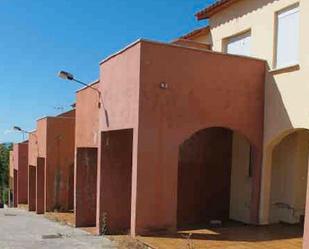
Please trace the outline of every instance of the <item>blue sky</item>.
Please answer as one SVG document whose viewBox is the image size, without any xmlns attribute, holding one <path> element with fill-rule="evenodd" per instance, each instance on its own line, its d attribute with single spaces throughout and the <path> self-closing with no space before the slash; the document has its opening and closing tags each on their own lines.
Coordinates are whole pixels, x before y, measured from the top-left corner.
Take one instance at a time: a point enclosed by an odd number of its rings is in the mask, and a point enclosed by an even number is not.
<svg viewBox="0 0 309 249">
<path fill-rule="evenodd" d="M 169 41 L 196 28 L 204 26 L 205 22 L 196 22 L 194 15 L 197 11 L 203 8 L 214 0 L 116 0 L 54 0 L 50 1 L 34 0 L 0 0 L 0 142 L 19 142 L 23 136 L 10 130 L 15 124 L 27 130 L 34 130 L 38 118 L 49 115 L 51 116 L 61 112 L 61 108 L 69 109 L 75 98 L 75 91 L 80 87 L 57 78 L 57 72 L 62 69 L 72 72 L 80 80 L 90 82 L 98 78 L 99 68 L 98 64 L 104 58 L 139 38 L 144 38 L 162 41 Z"/>
</svg>

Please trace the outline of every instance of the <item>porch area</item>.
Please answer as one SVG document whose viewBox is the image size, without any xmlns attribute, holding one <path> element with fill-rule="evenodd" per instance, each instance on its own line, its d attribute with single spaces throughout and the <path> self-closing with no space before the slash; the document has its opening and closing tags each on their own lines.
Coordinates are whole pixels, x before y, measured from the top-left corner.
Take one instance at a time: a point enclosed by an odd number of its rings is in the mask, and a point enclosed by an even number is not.
<svg viewBox="0 0 309 249">
<path fill-rule="evenodd" d="M 303 235 L 303 228 L 299 225 L 279 224 L 267 226 L 259 226 L 245 225 L 232 222 L 230 223 L 218 228 L 207 228 L 190 230 L 180 231 L 173 235 L 154 235 L 138 237 L 139 240 L 155 249 L 266 249 L 301 249 L 303 241 L 302 237 Z"/>
</svg>

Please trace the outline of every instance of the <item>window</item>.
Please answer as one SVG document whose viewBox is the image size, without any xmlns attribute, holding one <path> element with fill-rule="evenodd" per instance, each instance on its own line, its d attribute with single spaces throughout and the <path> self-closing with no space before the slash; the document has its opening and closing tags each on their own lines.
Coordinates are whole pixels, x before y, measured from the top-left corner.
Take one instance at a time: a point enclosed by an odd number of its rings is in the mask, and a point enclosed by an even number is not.
<svg viewBox="0 0 309 249">
<path fill-rule="evenodd" d="M 226 52 L 230 54 L 242 55 L 246 56 L 250 56 L 251 54 L 251 32 L 247 32 L 240 35 L 235 36 L 228 39 L 227 38 Z"/>
<path fill-rule="evenodd" d="M 293 6 L 293 8 L 290 8 L 283 11 L 278 12 L 277 17 L 277 39 L 276 58 L 275 67 L 280 68 L 298 64 L 299 54 L 299 6 Z"/>
</svg>

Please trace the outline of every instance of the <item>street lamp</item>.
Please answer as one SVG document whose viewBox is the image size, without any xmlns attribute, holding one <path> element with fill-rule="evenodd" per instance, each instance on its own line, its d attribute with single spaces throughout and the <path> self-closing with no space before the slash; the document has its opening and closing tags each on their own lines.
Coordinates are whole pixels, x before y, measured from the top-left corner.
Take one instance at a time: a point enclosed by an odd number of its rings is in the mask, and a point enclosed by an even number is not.
<svg viewBox="0 0 309 249">
<path fill-rule="evenodd" d="M 81 85 L 88 87 L 92 89 L 98 93 L 99 99 L 98 107 L 101 108 L 101 91 L 100 91 L 92 86 L 81 81 L 74 78 L 73 74 L 70 73 L 65 71 L 61 71 L 58 73 L 58 77 L 64 79 L 64 80 L 68 80 L 73 81 Z"/>
<path fill-rule="evenodd" d="M 81 81 L 74 78 L 74 75 L 68 72 L 64 71 L 60 71 L 58 74 L 58 77 L 64 79 L 64 80 L 68 80 L 73 81 L 79 84 L 90 88 L 91 89 L 92 89 L 98 93 L 99 100 L 98 104 L 98 108 L 101 108 L 101 103 L 102 103 L 105 115 L 106 123 L 107 127 L 109 127 L 109 120 L 108 113 L 105 107 L 104 106 L 104 102 L 102 98 L 102 94 L 101 91 L 94 87 L 93 86 Z"/>
<path fill-rule="evenodd" d="M 18 132 L 21 132 L 23 135 L 23 140 L 25 139 L 24 136 L 24 134 L 28 134 L 29 136 L 30 139 L 30 135 L 34 136 L 35 140 L 35 144 L 38 145 L 38 139 L 37 134 L 29 131 L 25 130 L 18 126 L 14 126 L 13 129 L 14 130 Z M 39 147 L 37 146 L 36 145 L 37 149 L 37 154 L 39 157 Z"/>
<path fill-rule="evenodd" d="M 18 132 L 21 132 L 23 136 L 23 141 L 25 139 L 24 135 L 26 134 L 30 134 L 30 132 L 23 129 L 17 126 L 14 126 L 13 129 L 14 130 Z"/>
</svg>

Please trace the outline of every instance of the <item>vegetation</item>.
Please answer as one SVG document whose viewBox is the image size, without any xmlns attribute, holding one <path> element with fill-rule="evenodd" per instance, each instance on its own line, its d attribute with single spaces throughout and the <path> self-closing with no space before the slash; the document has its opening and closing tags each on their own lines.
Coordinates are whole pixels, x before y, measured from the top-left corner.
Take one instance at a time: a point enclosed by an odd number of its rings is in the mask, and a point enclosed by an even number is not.
<svg viewBox="0 0 309 249">
<path fill-rule="evenodd" d="M 0 144 L 0 203 L 7 203 L 8 201 L 8 191 L 6 191 L 9 187 L 9 151 L 12 150 L 12 144 L 8 143 L 4 143 L 6 144 Z"/>
</svg>

